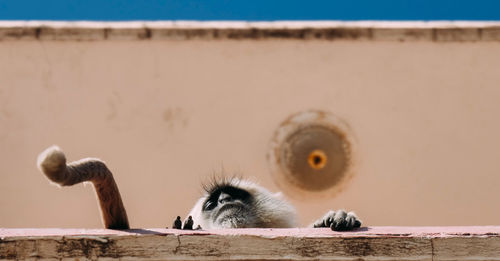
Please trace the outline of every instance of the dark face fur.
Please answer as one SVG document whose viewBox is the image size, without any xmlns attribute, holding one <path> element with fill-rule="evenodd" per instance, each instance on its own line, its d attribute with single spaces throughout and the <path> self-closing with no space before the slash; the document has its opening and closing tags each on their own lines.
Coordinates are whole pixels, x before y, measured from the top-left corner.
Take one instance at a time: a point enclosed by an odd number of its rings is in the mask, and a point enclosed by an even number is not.
<svg viewBox="0 0 500 261">
<path fill-rule="evenodd" d="M 254 203 L 254 199 L 249 192 L 231 184 L 215 184 L 207 190 L 208 195 L 202 206 L 202 214 L 205 219 L 210 221 L 217 227 L 236 228 L 255 227 L 256 219 L 253 207 Z"/>
</svg>

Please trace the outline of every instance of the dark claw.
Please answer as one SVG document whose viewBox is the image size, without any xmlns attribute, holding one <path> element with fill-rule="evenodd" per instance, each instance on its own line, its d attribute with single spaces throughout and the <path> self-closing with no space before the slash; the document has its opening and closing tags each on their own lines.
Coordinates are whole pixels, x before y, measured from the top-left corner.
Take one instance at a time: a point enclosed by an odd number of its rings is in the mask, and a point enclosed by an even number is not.
<svg viewBox="0 0 500 261">
<path fill-rule="evenodd" d="M 334 222 L 333 217 L 329 217 L 331 218 L 327 218 L 325 221 L 325 223 L 324 227 L 330 227 Z"/>
<path fill-rule="evenodd" d="M 346 220 L 344 219 L 342 219 L 337 222 L 332 223 L 330 227 L 332 230 L 337 231 L 344 231 L 348 230 L 348 224 Z"/>
<path fill-rule="evenodd" d="M 357 219 L 354 223 L 354 224 L 353 228 L 357 228 L 361 227 L 361 222 L 358 220 Z"/>
</svg>

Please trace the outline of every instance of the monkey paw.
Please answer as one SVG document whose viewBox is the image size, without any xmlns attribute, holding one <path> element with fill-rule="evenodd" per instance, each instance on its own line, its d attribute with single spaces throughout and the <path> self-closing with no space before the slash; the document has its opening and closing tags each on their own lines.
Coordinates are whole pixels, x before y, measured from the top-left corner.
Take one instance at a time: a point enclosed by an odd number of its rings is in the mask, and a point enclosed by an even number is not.
<svg viewBox="0 0 500 261">
<path fill-rule="evenodd" d="M 180 216 L 177 216 L 176 220 L 173 223 L 172 228 L 175 229 L 181 229 L 182 227 L 182 222 Z"/>
<path fill-rule="evenodd" d="M 335 231 L 346 231 L 351 230 L 355 228 L 359 228 L 361 226 L 361 222 L 353 212 L 349 212 L 347 213 L 343 210 L 335 211 L 331 210 L 322 218 L 317 220 L 313 225 L 315 228 L 320 227 L 329 227 Z"/>
<path fill-rule="evenodd" d="M 185 220 L 184 225 L 182 228 L 184 230 L 193 230 L 193 226 L 194 222 L 192 218 L 192 216 L 189 216 L 187 220 Z"/>
</svg>

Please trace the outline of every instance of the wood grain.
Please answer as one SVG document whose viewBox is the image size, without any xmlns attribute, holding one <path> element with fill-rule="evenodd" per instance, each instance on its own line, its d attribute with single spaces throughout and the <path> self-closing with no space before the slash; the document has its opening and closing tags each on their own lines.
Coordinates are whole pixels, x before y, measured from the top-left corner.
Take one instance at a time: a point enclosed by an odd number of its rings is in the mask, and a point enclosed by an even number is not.
<svg viewBox="0 0 500 261">
<path fill-rule="evenodd" d="M 185 21 L 147 21 L 125 22 L 93 22 L 45 21 L 2 21 L 0 25 L 0 40 L 38 40 L 61 41 L 87 41 L 120 40 L 211 40 L 215 39 L 238 40 L 246 39 L 251 40 L 274 39 L 318 40 L 381 41 L 411 41 L 451 42 L 500 41 L 500 22 L 448 21 L 413 22 L 394 21 L 390 22 L 370 21 L 306 21 L 256 22 L 207 22 Z"/>
<path fill-rule="evenodd" d="M 351 232 L 334 232 L 328 229 L 244 229 L 187 231 L 167 229 L 138 229 L 122 230 L 92 229 L 0 229 L 0 260 L 37 259 L 83 259 L 87 260 L 108 259 L 149 260 L 500 260 L 500 227 L 370 227 Z"/>
</svg>

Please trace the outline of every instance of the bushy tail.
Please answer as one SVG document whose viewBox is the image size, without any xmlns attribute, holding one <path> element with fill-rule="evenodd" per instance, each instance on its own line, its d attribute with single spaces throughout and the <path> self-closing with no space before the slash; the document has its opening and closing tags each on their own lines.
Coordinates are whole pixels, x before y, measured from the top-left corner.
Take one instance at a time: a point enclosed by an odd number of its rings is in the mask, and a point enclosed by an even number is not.
<svg viewBox="0 0 500 261">
<path fill-rule="evenodd" d="M 111 172 L 107 167 L 103 161 L 93 158 L 86 158 L 66 164 L 66 157 L 60 148 L 56 146 L 52 146 L 41 153 L 38 157 L 37 163 L 39 168 L 47 177 L 51 181 L 61 186 L 69 186 L 90 180 L 94 186 L 99 202 L 101 211 L 102 219 L 106 228 L 111 229 L 129 229 L 129 225 L 127 215 L 116 183 Z"/>
</svg>

